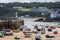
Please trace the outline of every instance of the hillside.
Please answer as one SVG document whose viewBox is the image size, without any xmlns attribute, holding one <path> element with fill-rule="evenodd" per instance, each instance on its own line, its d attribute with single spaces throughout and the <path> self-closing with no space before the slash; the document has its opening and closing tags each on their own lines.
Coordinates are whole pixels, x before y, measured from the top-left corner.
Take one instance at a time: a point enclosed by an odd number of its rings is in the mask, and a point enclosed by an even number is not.
<svg viewBox="0 0 60 40">
<path fill-rule="evenodd" d="M 33 7 L 43 7 L 54 8 L 52 9 L 58 8 L 59 10 L 60 6 L 60 2 L 53 3 L 49 2 L 51 3 L 38 3 L 40 2 L 36 3 L 37 2 L 31 3 L 20 3 L 14 2 L 16 3 L 0 3 L 0 16 L 15 16 L 15 12 L 19 13 L 18 14 L 18 16 L 30 15 L 31 16 L 43 16 L 39 14 L 41 13 L 39 12 L 30 12 L 30 9 Z M 23 7 L 23 9 L 18 9 L 20 8 L 16 9 L 12 8 L 17 6 L 18 7 Z"/>
</svg>

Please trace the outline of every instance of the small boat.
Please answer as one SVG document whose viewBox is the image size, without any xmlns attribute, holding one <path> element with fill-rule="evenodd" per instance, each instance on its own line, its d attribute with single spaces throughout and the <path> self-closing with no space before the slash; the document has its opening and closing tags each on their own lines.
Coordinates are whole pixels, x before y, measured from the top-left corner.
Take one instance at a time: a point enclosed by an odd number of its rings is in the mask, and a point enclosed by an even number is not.
<svg viewBox="0 0 60 40">
<path fill-rule="evenodd" d="M 21 39 L 20 38 L 16 36 L 14 39 L 17 40 Z"/>
</svg>

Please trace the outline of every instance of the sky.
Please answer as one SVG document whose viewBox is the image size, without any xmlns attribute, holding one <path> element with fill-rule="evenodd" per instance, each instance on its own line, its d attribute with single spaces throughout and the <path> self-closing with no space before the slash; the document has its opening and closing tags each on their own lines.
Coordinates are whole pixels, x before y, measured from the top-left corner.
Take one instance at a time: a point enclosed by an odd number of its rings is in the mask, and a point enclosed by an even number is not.
<svg viewBox="0 0 60 40">
<path fill-rule="evenodd" d="M 4 3 L 15 2 L 23 2 L 21 3 L 28 2 L 26 3 L 33 2 L 60 2 L 60 0 L 0 0 L 0 3 Z"/>
</svg>

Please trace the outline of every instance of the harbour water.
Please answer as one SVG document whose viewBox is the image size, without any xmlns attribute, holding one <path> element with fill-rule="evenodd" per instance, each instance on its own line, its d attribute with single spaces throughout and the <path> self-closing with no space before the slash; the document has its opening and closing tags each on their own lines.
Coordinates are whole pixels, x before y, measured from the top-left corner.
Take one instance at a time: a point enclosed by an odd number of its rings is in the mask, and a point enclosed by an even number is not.
<svg viewBox="0 0 60 40">
<path fill-rule="evenodd" d="M 56 26 L 60 23 L 56 22 L 37 22 L 31 21 L 27 20 L 29 21 L 24 20 L 24 25 L 29 26 L 40 25 L 50 26 L 54 25 L 52 26 Z"/>
</svg>

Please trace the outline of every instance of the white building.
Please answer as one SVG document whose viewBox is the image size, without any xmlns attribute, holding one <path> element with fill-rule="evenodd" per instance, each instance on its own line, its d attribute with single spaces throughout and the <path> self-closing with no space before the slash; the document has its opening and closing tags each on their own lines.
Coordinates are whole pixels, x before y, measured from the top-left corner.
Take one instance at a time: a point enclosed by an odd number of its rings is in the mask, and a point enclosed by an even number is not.
<svg viewBox="0 0 60 40">
<path fill-rule="evenodd" d="M 55 18 L 59 15 L 55 12 L 51 12 L 50 16 L 51 18 Z"/>
<path fill-rule="evenodd" d="M 53 18 L 60 17 L 60 13 L 59 15 L 58 10 L 56 10 L 58 11 L 50 10 L 50 17 Z"/>
<path fill-rule="evenodd" d="M 32 7 L 31 10 L 33 12 L 48 12 L 50 10 L 46 7 L 37 7 L 39 8 L 35 7 Z"/>
<path fill-rule="evenodd" d="M 24 7 L 16 6 L 12 7 L 15 9 L 21 8 L 20 9 Z"/>
<path fill-rule="evenodd" d="M 48 12 L 50 10 L 46 7 L 39 7 L 38 10 L 40 12 Z"/>
<path fill-rule="evenodd" d="M 33 12 L 38 12 L 38 8 L 36 7 L 32 7 L 30 11 Z"/>
</svg>

